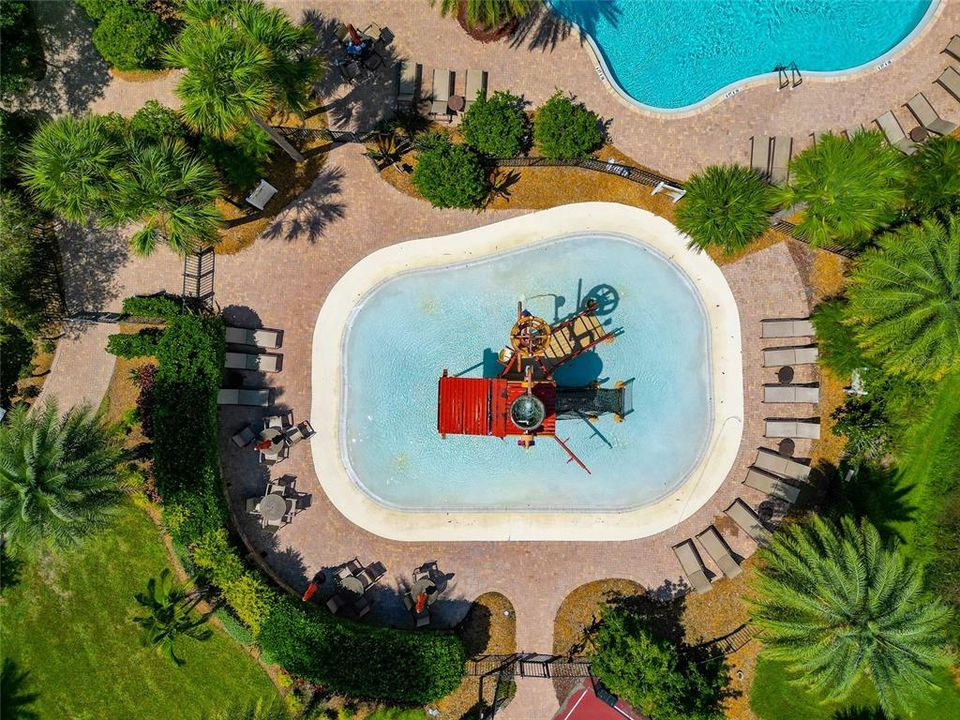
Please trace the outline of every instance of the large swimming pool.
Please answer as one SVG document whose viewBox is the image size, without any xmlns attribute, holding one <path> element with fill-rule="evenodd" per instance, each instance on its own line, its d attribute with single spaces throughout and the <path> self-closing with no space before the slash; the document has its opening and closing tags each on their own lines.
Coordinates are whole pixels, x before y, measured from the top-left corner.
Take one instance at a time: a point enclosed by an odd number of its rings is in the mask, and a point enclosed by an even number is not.
<svg viewBox="0 0 960 720">
<path fill-rule="evenodd" d="M 628 238 L 590 233 L 571 236 L 471 263 L 405 273 L 376 287 L 357 308 L 344 347 L 345 380 L 342 443 L 356 482 L 378 503 L 404 510 L 620 511 L 650 504 L 677 489 L 698 463 L 711 432 L 712 404 L 708 324 L 699 293 L 681 271 L 652 248 Z M 584 420 L 559 420 L 557 432 L 592 471 L 588 476 L 550 438 L 542 438 L 527 452 L 509 438 L 453 436 L 441 440 L 437 432 L 437 378 L 444 367 L 453 375 L 492 377 L 501 369 L 494 356 L 507 341 L 519 298 L 532 313 L 554 323 L 574 312 L 588 296 L 600 300 L 600 321 L 610 330 L 623 330 L 617 338 L 561 368 L 555 377 L 559 386 L 583 386 L 597 380 L 608 386 L 631 379 L 634 411 L 618 424 L 610 415 L 594 423 Z"/>
<path fill-rule="evenodd" d="M 694 105 L 738 82 L 795 63 L 801 71 L 827 72 L 848 70 L 878 60 L 910 34 L 939 0 L 642 0 L 550 0 L 556 12 L 580 27 L 596 44 L 611 80 L 638 103 L 667 111 Z"/>
</svg>

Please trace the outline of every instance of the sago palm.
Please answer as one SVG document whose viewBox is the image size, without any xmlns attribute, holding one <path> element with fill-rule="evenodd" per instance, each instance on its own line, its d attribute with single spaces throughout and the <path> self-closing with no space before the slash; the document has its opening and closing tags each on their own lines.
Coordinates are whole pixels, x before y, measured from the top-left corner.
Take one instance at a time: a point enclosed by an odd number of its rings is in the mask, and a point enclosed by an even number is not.
<svg viewBox="0 0 960 720">
<path fill-rule="evenodd" d="M 770 190 L 754 170 L 738 165 L 709 166 L 702 173 L 694 175 L 685 186 L 686 193 L 676 210 L 677 227 L 691 237 L 689 247 L 701 250 L 714 246 L 730 252 L 744 247 L 762 234 L 769 226 L 768 217 L 772 202 Z"/>
<path fill-rule="evenodd" d="M 146 591 L 135 595 L 136 602 L 147 610 L 147 614 L 134 617 L 133 621 L 140 626 L 144 645 L 155 649 L 177 665 L 181 665 L 185 662 L 175 654 L 174 644 L 178 638 L 185 637 L 201 641 L 208 639 L 213 633 L 205 626 L 207 618 L 195 616 L 192 611 L 195 603 L 191 602 L 185 585 L 174 581 L 170 569 L 164 568 L 158 578 L 150 578 L 147 583 Z"/>
<path fill-rule="evenodd" d="M 854 246 L 865 244 L 870 235 L 892 222 L 903 207 L 908 170 L 905 156 L 885 143 L 878 132 L 859 132 L 850 141 L 831 134 L 824 135 L 817 144 L 794 157 L 790 164 L 790 183 L 778 189 L 778 200 L 785 208 L 801 202 L 807 206 L 797 229 L 815 244 L 839 243 Z"/>
<path fill-rule="evenodd" d="M 182 101 L 181 112 L 186 122 L 199 131 L 224 138 L 250 122 L 256 123 L 297 162 L 305 159 L 264 119 L 277 110 L 303 114 L 314 83 L 321 75 L 322 68 L 319 59 L 310 52 L 316 40 L 308 27 L 294 25 L 282 9 L 266 9 L 262 3 L 242 0 L 225 6 L 212 0 L 190 0 L 185 5 L 183 15 L 186 25 L 176 41 L 167 51 L 167 63 L 187 69 L 175 92 Z"/>
<path fill-rule="evenodd" d="M 31 552 L 46 543 L 54 549 L 68 548 L 109 523 L 112 513 L 123 500 L 122 484 L 118 474 L 126 454 L 99 415 L 86 406 L 75 407 L 60 417 L 55 403 L 51 402 L 30 412 L 23 406 L 14 407 L 0 426 L 0 529 L 9 544 L 19 552 Z"/>
<path fill-rule="evenodd" d="M 960 218 L 953 217 L 946 225 L 932 219 L 906 226 L 881 238 L 879 246 L 862 255 L 853 272 L 849 292 L 848 322 L 854 330 L 858 343 L 867 355 L 880 363 L 890 372 L 917 379 L 937 379 L 960 368 Z"/>
<path fill-rule="evenodd" d="M 834 526 L 815 515 L 810 525 L 790 525 L 775 535 L 771 545 L 760 553 L 763 562 L 753 586 L 752 618 L 760 630 L 766 656 L 786 663 L 797 679 L 826 700 L 843 699 L 863 676 L 871 679 L 883 710 L 892 716 L 896 711 L 909 711 L 911 700 L 932 690 L 931 671 L 945 661 L 943 630 L 949 622 L 949 611 L 940 601 L 924 595 L 921 571 L 904 557 L 896 546 L 885 548 L 876 529 L 865 520 L 859 526 L 847 516 Z"/>
<path fill-rule="evenodd" d="M 148 256 L 159 242 L 165 242 L 178 254 L 186 254 L 201 246 L 216 243 L 218 227 L 222 224 L 222 215 L 214 203 L 220 195 L 219 183 L 212 168 L 199 158 L 193 157 L 183 142 L 164 139 L 159 145 L 131 145 L 129 160 L 117 177 L 117 186 L 109 214 L 112 222 L 139 221 L 145 226 L 131 237 L 134 252 Z"/>
<path fill-rule="evenodd" d="M 909 160 L 911 175 L 907 190 L 908 205 L 913 215 L 923 217 L 936 213 L 943 215 L 960 211 L 960 138 L 949 136 L 928 140 Z"/>
<path fill-rule="evenodd" d="M 26 149 L 22 170 L 24 182 L 39 206 L 71 222 L 82 223 L 102 210 L 111 196 L 113 188 L 112 171 L 122 155 L 122 149 L 107 131 L 103 117 L 91 115 L 76 119 L 68 115 L 46 123 L 35 133 Z"/>
<path fill-rule="evenodd" d="M 490 30 L 522 18 L 529 14 L 535 7 L 541 4 L 541 0 L 439 0 L 440 12 L 442 16 L 452 15 L 457 17 L 461 3 L 465 5 L 465 19 L 470 27 Z M 436 5 L 438 0 L 430 0 L 432 5 Z"/>
</svg>

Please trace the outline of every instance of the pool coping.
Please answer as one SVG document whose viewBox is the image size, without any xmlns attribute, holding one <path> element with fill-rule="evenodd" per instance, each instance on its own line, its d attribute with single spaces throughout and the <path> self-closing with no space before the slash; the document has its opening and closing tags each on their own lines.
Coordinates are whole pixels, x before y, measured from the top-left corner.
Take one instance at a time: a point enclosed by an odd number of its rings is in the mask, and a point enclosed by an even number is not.
<svg viewBox="0 0 960 720">
<path fill-rule="evenodd" d="M 616 80 L 594 38 L 576 23 L 565 19 L 586 42 L 583 46 L 591 57 L 596 74 L 605 88 L 623 104 L 645 115 L 661 119 L 687 118 L 695 116 L 710 109 L 748 89 L 776 83 L 779 77 L 776 71 L 750 76 L 727 84 L 696 103 L 675 108 L 662 108 L 643 103 L 629 95 Z M 938 18 L 946 4 L 945 0 L 932 0 L 931 4 L 914 29 L 892 48 L 876 58 L 853 68 L 834 71 L 808 71 L 800 69 L 802 77 L 829 82 L 838 82 L 855 79 L 871 72 L 880 72 L 893 64 L 896 56 L 903 54 L 916 44 L 933 25 Z M 556 12 L 548 0 L 549 12 Z"/>
<path fill-rule="evenodd" d="M 332 288 L 318 315 L 313 337 L 311 378 L 312 388 L 312 456 L 319 483 L 335 507 L 350 521 L 375 534 L 398 541 L 628 540 L 650 536 L 668 529 L 696 512 L 724 482 L 740 447 L 744 413 L 740 321 L 736 301 L 722 273 L 709 257 L 686 248 L 688 238 L 663 218 L 638 208 L 612 203 L 595 202 L 566 205 L 455 234 L 409 241 L 378 250 L 354 265 Z M 356 306 L 379 284 L 404 272 L 466 262 L 571 234 L 572 230 L 621 234 L 648 246 L 676 264 L 699 292 L 710 330 L 711 373 L 714 417 L 703 457 L 680 487 L 655 503 L 634 510 L 595 512 L 400 511 L 378 503 L 353 482 L 341 449 L 342 346 Z"/>
</svg>

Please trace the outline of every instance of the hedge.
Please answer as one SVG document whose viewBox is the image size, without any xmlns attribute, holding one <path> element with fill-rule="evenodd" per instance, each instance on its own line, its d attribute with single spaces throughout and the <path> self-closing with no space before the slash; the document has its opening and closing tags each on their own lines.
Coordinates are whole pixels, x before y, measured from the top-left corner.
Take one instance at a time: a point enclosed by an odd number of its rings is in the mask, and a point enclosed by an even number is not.
<svg viewBox="0 0 960 720">
<path fill-rule="evenodd" d="M 107 9 L 92 34 L 92 41 L 99 52 L 110 65 L 120 70 L 131 70 L 160 67 L 160 62 L 165 45 L 171 38 L 170 30 L 156 15 L 140 7 L 127 3 L 120 3 Z"/>
<path fill-rule="evenodd" d="M 479 96 L 471 105 L 464 115 L 460 129 L 468 144 L 480 152 L 493 157 L 514 157 L 520 154 L 525 148 L 529 134 L 529 120 L 523 109 L 523 99 L 506 92 L 498 91 L 489 99 Z"/>
<path fill-rule="evenodd" d="M 559 90 L 536 111 L 534 118 L 534 139 L 537 147 L 544 156 L 551 159 L 582 159 L 603 144 L 603 134 L 598 116 L 589 110 L 581 103 L 576 103 Z"/>
<path fill-rule="evenodd" d="M 422 196 L 438 208 L 466 208 L 479 207 L 487 196 L 489 189 L 487 174 L 476 151 L 466 145 L 452 143 L 445 134 L 429 134 L 421 139 L 421 144 L 412 178 L 413 183 Z"/>
<path fill-rule="evenodd" d="M 108 335 L 107 352 L 119 357 L 128 359 L 136 357 L 151 356 L 156 354 L 159 346 L 162 333 L 159 329 L 150 328 L 142 330 L 136 334 L 124 333 Z"/>
<path fill-rule="evenodd" d="M 136 296 L 125 298 L 122 305 L 122 312 L 131 316 L 146 318 L 166 319 L 181 314 L 181 299 L 166 295 L 152 295 L 150 296 Z"/>
</svg>

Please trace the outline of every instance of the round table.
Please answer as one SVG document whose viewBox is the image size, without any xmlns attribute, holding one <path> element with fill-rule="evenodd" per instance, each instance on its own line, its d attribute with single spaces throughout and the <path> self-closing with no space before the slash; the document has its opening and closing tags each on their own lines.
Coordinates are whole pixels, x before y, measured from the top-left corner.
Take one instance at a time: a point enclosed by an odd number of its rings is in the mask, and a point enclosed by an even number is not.
<svg viewBox="0 0 960 720">
<path fill-rule="evenodd" d="M 791 457 L 795 450 L 795 440 L 786 437 L 785 439 L 781 440 L 778 446 L 779 454 L 784 457 Z"/>
<path fill-rule="evenodd" d="M 920 143 L 924 142 L 929 136 L 927 129 L 921 126 L 917 126 L 910 131 L 909 134 L 910 139 L 915 142 Z"/>
<path fill-rule="evenodd" d="M 277 521 L 282 520 L 287 511 L 287 503 L 285 499 L 282 495 L 276 493 L 272 493 L 265 496 L 259 503 L 259 511 L 264 521 Z"/>
<path fill-rule="evenodd" d="M 421 592 L 426 594 L 428 604 L 433 604 L 439 595 L 435 584 L 427 576 L 415 582 L 411 587 L 410 594 L 415 602 Z"/>
<path fill-rule="evenodd" d="M 448 100 L 448 109 L 452 112 L 459 112 L 463 110 L 465 106 L 465 100 L 464 96 L 458 95 L 451 95 Z"/>
<path fill-rule="evenodd" d="M 794 369 L 790 366 L 783 366 L 777 373 L 778 381 L 782 384 L 789 384 L 793 380 L 794 376 Z"/>
<path fill-rule="evenodd" d="M 271 444 L 270 452 L 276 452 L 284 443 L 284 435 L 281 429 L 273 427 L 262 430 L 260 434 L 261 441 L 269 440 Z"/>
<path fill-rule="evenodd" d="M 353 594 L 360 596 L 364 595 L 364 586 L 360 579 L 354 576 L 348 576 L 339 579 L 340 586 L 345 590 Z"/>
</svg>

